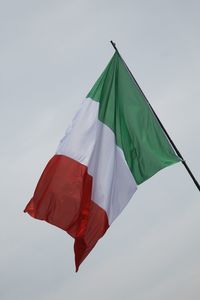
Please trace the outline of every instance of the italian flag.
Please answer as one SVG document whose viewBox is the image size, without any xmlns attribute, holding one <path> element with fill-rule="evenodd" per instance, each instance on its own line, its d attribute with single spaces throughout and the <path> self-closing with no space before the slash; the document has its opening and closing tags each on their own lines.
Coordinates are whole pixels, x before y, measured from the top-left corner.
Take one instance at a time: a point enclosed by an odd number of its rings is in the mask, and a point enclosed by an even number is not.
<svg viewBox="0 0 200 300">
<path fill-rule="evenodd" d="M 50 160 L 42 174 L 32 198 L 26 207 L 25 212 L 37 219 L 44 220 L 64 230 L 75 239 L 74 246 L 76 270 L 102 236 L 128 203 L 139 185 L 160 170 L 181 160 L 175 153 L 145 98 L 138 86 L 131 76 L 119 54 L 116 51 L 108 65 L 87 96 L 71 123 L 59 145 L 55 154 Z"/>
</svg>

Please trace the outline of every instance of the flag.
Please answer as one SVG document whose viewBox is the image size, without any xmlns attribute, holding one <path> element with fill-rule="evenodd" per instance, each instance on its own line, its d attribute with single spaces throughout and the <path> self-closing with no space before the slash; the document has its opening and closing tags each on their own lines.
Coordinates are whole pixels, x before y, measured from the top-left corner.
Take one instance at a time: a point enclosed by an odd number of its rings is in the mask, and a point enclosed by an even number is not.
<svg viewBox="0 0 200 300">
<path fill-rule="evenodd" d="M 32 198 L 24 210 L 34 218 L 46 221 L 64 230 L 75 239 L 74 246 L 76 270 L 110 226 L 127 204 L 135 192 L 138 186 L 160 170 L 181 160 L 175 153 L 144 96 L 125 65 L 119 54 L 115 52 L 109 63 L 84 100 L 59 145 L 55 154 L 50 160 L 42 174 Z"/>
</svg>

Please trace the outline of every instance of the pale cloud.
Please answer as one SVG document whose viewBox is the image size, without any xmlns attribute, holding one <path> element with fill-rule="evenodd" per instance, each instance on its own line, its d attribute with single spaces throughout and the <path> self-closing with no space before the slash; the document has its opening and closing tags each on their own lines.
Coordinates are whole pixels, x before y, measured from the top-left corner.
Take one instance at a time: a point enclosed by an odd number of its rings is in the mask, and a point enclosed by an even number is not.
<svg viewBox="0 0 200 300">
<path fill-rule="evenodd" d="M 34 220 L 23 213 L 24 207 L 31 196 L 40 175 L 49 158 L 53 155 L 58 143 L 83 99 L 111 57 L 113 50 L 109 43 L 110 39 L 115 40 L 124 58 L 196 176 L 200 179 L 199 167 L 200 139 L 199 104 L 200 90 L 199 83 L 200 69 L 199 54 L 200 44 L 199 1 L 99 1 L 10 1 L 0 2 L 0 42 L 1 86 L 0 95 L 1 107 L 0 114 L 1 126 L 0 131 L 1 143 L 1 201 L 0 224 L 2 229 L 0 239 L 1 248 L 0 267 L 0 296 L 1 300 L 20 299 L 38 300 L 73 299 L 103 299 L 172 300 L 198 300 L 200 296 L 199 258 L 200 244 L 198 233 L 200 225 L 199 217 L 200 211 L 199 193 L 181 164 L 167 168 L 141 186 L 130 203 L 82 265 L 78 274 L 74 273 L 73 240 L 62 231 L 46 223 Z"/>
</svg>

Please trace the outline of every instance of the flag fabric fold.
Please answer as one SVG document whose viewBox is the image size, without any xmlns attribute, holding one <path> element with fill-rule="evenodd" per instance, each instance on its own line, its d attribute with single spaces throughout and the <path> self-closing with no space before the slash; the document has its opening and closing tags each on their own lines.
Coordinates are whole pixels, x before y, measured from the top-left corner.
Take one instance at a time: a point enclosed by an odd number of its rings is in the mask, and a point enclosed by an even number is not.
<svg viewBox="0 0 200 300">
<path fill-rule="evenodd" d="M 137 186 L 152 176 L 160 170 L 181 160 L 175 153 L 152 111 L 119 55 L 116 51 L 108 65 L 87 96 L 71 123 L 59 145 L 55 154 L 48 163 L 39 181 L 34 194 L 24 210 L 36 219 L 44 220 L 64 230 L 75 239 L 74 246 L 76 270 L 78 270 L 79 266 L 127 204 L 137 189 Z"/>
</svg>

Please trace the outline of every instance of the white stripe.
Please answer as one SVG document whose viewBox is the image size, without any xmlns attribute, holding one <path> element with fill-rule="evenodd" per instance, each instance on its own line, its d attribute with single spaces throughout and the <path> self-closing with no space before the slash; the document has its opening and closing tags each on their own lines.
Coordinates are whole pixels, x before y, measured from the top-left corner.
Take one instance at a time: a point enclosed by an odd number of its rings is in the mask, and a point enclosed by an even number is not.
<svg viewBox="0 0 200 300">
<path fill-rule="evenodd" d="M 68 128 L 64 137 L 61 141 L 59 145 L 56 153 L 70 157 L 88 167 L 88 173 L 93 176 L 92 199 L 95 202 L 106 211 L 110 225 L 127 204 L 136 190 L 137 188 L 136 183 L 125 160 L 123 152 L 115 143 L 115 136 L 111 129 L 100 121 L 98 119 L 99 103 L 90 99 L 86 99 L 82 104 L 81 108 L 75 116 L 70 127 Z"/>
</svg>

